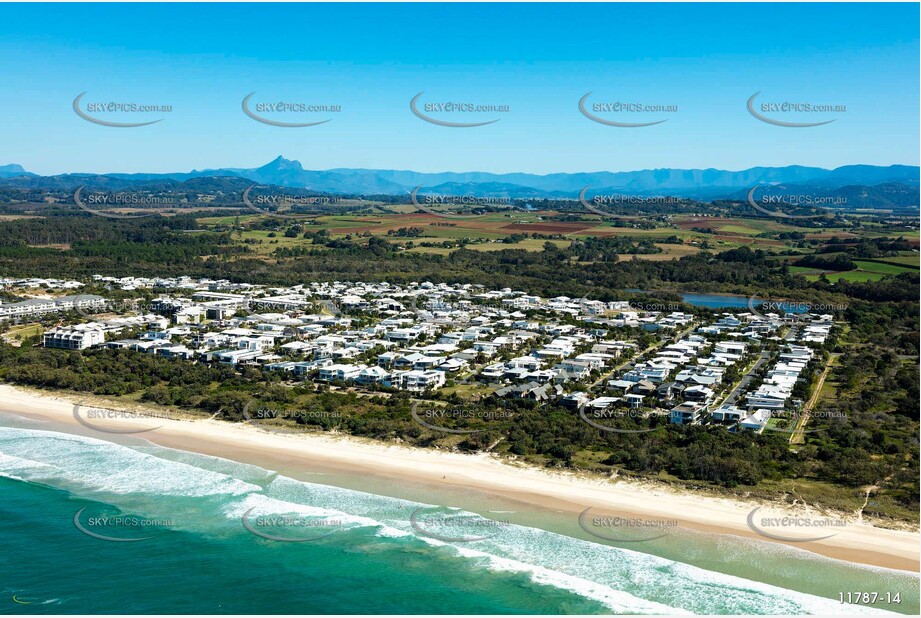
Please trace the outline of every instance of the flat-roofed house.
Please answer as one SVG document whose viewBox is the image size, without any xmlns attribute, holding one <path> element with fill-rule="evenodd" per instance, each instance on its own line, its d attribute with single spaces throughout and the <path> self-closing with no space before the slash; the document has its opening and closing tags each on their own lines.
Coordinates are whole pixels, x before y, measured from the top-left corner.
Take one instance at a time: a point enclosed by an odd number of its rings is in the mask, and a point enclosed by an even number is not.
<svg viewBox="0 0 921 618">
<path fill-rule="evenodd" d="M 88 327 L 90 325 L 78 325 L 73 327 L 57 327 L 44 333 L 43 338 L 43 343 L 44 347 L 49 348 L 80 350 L 104 343 L 104 334 L 101 328 Z"/>
<path fill-rule="evenodd" d="M 673 408 L 670 412 L 670 423 L 675 424 L 699 424 L 702 410 L 704 409 L 704 404 L 693 402 L 685 402 Z"/>
</svg>

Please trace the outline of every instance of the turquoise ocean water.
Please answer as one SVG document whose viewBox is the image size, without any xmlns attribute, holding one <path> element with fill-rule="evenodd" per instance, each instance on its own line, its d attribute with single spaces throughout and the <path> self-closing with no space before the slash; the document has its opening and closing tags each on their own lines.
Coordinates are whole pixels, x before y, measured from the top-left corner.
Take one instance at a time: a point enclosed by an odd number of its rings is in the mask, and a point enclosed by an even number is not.
<svg viewBox="0 0 921 618">
<path fill-rule="evenodd" d="M 60 431 L 60 427 L 0 413 L 0 612 L 7 614 L 78 613 L 359 613 L 481 613 L 692 614 L 883 613 L 882 607 L 841 606 L 835 590 L 901 591 L 902 604 L 885 608 L 909 614 L 918 612 L 918 575 L 859 567 L 776 546 L 711 535 L 674 534 L 651 543 L 614 546 L 580 538 L 576 523 L 546 514 L 524 512 L 477 496 L 391 486 L 368 492 L 370 481 L 325 475 L 298 479 L 252 465 L 155 446 L 137 438 L 119 438 L 117 442 Z M 468 506 L 484 517 L 454 507 L 452 497 Z"/>
</svg>

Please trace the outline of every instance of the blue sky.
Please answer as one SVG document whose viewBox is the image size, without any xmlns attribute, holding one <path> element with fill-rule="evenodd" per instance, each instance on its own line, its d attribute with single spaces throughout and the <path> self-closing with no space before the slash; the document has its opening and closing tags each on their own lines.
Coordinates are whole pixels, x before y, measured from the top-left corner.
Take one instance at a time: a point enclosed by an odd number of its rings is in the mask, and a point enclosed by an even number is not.
<svg viewBox="0 0 921 618">
<path fill-rule="evenodd" d="M 366 167 L 425 171 L 564 172 L 680 167 L 734 169 L 776 165 L 919 164 L 919 8 L 917 4 L 456 4 L 452 5 L 138 4 L 6 4 L 0 22 L 0 102 L 5 120 L 0 126 L 0 164 L 18 163 L 34 173 L 172 171 L 219 167 L 256 167 L 280 155 L 301 161 L 305 168 Z M 805 102 L 846 105 L 846 113 L 772 114 L 777 119 L 799 122 L 837 118 L 833 124 L 808 128 L 779 127 L 756 120 L 746 110 L 746 99 L 761 90 L 760 102 Z M 458 123 L 502 118 L 493 125 L 451 129 L 422 121 L 410 112 L 409 99 L 424 90 L 423 102 L 453 101 L 509 106 L 509 113 L 429 115 Z M 103 119 L 128 122 L 164 118 L 159 124 L 134 128 L 104 127 L 80 119 L 71 108 L 74 97 L 87 91 L 84 101 L 172 105 L 171 113 L 96 115 Z M 253 103 L 275 101 L 341 105 L 341 113 L 261 114 L 287 123 L 333 118 L 323 126 L 283 129 L 251 120 L 240 111 L 242 98 L 255 90 Z M 609 127 L 587 119 L 578 111 L 578 100 L 591 90 L 589 103 L 618 101 L 679 106 L 674 113 L 597 113 L 601 117 L 622 122 L 669 121 L 644 128 Z"/>
</svg>

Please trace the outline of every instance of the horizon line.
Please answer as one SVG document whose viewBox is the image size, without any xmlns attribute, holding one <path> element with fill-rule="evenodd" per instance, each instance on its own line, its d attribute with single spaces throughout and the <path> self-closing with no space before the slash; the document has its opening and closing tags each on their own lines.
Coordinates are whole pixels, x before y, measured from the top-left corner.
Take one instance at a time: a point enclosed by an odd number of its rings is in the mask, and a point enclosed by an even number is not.
<svg viewBox="0 0 921 618">
<path fill-rule="evenodd" d="M 97 172 L 68 171 L 48 174 L 33 173 L 21 163 L 9 163 L 0 165 L 0 167 L 19 166 L 24 173 L 40 177 L 51 177 L 69 175 L 83 175 L 102 176 L 132 174 L 143 174 L 162 175 L 216 172 L 223 170 L 242 170 L 249 171 L 262 168 L 280 159 L 296 163 L 306 172 L 332 172 L 340 170 L 401 172 L 436 175 L 441 174 L 488 174 L 498 176 L 517 174 L 541 177 L 554 175 L 611 174 L 650 172 L 665 170 L 688 171 L 715 171 L 738 173 L 758 169 L 779 169 L 795 167 L 831 171 L 849 167 L 859 166 L 880 168 L 903 167 L 921 168 L 921 163 L 914 164 L 906 163 L 891 163 L 886 165 L 863 163 L 851 163 L 834 167 L 827 167 L 797 163 L 782 165 L 758 165 L 737 169 L 730 169 L 714 167 L 663 167 L 613 170 L 603 169 L 588 171 L 565 172 L 561 171 L 543 172 L 514 171 L 506 172 L 498 172 L 479 170 L 464 170 L 460 171 L 448 170 L 430 172 L 406 168 L 358 167 L 305 168 L 298 159 L 289 159 L 280 154 L 268 162 L 254 167 L 238 167 L 234 166 L 220 167 L 193 168 L 188 171 L 153 172 L 147 171 L 119 171 Z"/>
</svg>

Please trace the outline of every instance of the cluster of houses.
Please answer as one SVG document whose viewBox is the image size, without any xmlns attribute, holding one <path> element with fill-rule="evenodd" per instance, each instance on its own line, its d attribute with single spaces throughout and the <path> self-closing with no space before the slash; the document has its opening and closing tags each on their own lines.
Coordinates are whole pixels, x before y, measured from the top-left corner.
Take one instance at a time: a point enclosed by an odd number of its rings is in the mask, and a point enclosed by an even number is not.
<svg viewBox="0 0 921 618">
<path fill-rule="evenodd" d="M 696 412 L 703 410 L 715 400 L 726 368 L 742 363 L 750 344 L 747 340 L 753 334 L 744 323 L 729 315 L 724 315 L 712 324 L 699 326 L 694 333 L 686 335 L 676 341 L 658 347 L 644 359 L 638 361 L 628 370 L 607 380 L 605 396 L 592 399 L 588 393 L 573 393 L 563 402 L 566 406 L 599 409 L 622 406 L 632 409 L 648 408 L 672 409 L 671 419 L 673 423 L 696 422 Z M 690 321 L 690 316 L 676 312 L 664 317 L 670 323 L 686 326 Z M 687 411 L 693 412 L 689 419 Z"/>
<path fill-rule="evenodd" d="M 777 362 L 767 373 L 761 385 L 753 391 L 746 394 L 746 404 L 744 408 L 733 405 L 724 404 L 711 413 L 711 418 L 718 423 L 728 423 L 760 433 L 767 425 L 773 415 L 790 407 L 797 408 L 802 405 L 802 401 L 792 398 L 793 388 L 809 361 L 813 358 L 815 351 L 809 347 L 789 344 L 781 352 Z"/>
<path fill-rule="evenodd" d="M 834 325 L 833 316 L 829 314 L 822 314 L 824 315 L 807 316 L 807 321 L 804 322 L 798 334 L 797 341 L 803 343 L 807 343 L 824 344 L 828 338 Z"/>
<path fill-rule="evenodd" d="M 692 315 L 680 312 L 642 311 L 625 302 L 606 302 L 560 297 L 545 299 L 508 288 L 494 291 L 472 284 L 320 282 L 281 288 L 190 278 L 117 278 L 96 276 L 95 282 L 126 290 L 150 288 L 164 292 L 134 315 L 52 329 L 44 334 L 45 347 L 75 349 L 104 346 L 163 356 L 285 372 L 295 379 L 369 387 L 374 385 L 415 392 L 439 389 L 449 380 L 474 381 L 493 387 L 494 396 L 559 402 L 568 407 L 602 409 L 612 406 L 668 413 L 672 424 L 699 423 L 705 414 L 719 422 L 731 420 L 736 409 L 723 406 L 709 413 L 722 391 L 725 371 L 743 362 L 759 340 L 773 334 L 786 318 L 725 314 L 708 323 L 699 325 Z M 782 360 L 735 420 L 758 431 L 758 414 L 778 407 L 762 403 L 793 383 L 785 379 L 807 347 L 795 345 L 783 353 Z M 611 373 L 625 352 L 637 353 L 636 342 L 611 338 L 611 327 L 637 327 L 669 339 L 637 360 L 628 370 L 594 382 L 602 385 L 602 397 L 592 397 L 588 381 Z M 831 316 L 817 316 L 799 332 L 802 341 L 815 342 L 832 328 Z M 105 307 L 105 298 L 93 297 L 94 306 Z M 562 317 L 577 317 L 581 327 Z M 133 331 L 127 338 L 117 338 L 125 330 Z"/>
<path fill-rule="evenodd" d="M 161 295 L 142 307 L 148 313 L 131 319 L 90 322 L 51 329 L 43 336 L 46 347 L 80 349 L 98 346 L 121 348 L 162 356 L 238 365 L 252 365 L 289 373 L 293 378 L 368 386 L 373 384 L 412 391 L 436 390 L 455 375 L 497 386 L 498 396 L 529 396 L 547 400 L 563 395 L 562 383 L 581 380 L 611 365 L 625 349 L 636 348 L 632 342 L 608 339 L 605 328 L 583 328 L 554 320 L 553 314 L 603 318 L 623 305 L 559 297 L 547 300 L 510 289 L 488 290 L 481 286 L 422 283 L 400 286 L 384 283 L 318 282 L 286 288 L 247 286 L 218 280 L 118 278 L 96 277 L 94 281 L 123 289 L 156 288 L 181 292 Z M 643 323 L 683 323 L 691 318 L 683 314 L 642 314 Z M 131 326 L 137 332 L 124 340 L 113 336 Z M 100 310 L 106 306 L 106 300 L 96 296 Z M 534 318 L 535 312 L 543 312 L 544 319 Z"/>
<path fill-rule="evenodd" d="M 768 371 L 764 380 L 760 387 L 746 395 L 748 407 L 772 411 L 784 409 L 791 398 L 793 388 L 797 381 L 809 362 L 815 356 L 815 351 L 811 347 L 789 344 L 780 354 L 777 363 Z"/>
<path fill-rule="evenodd" d="M 727 424 L 735 430 L 742 429 L 760 433 L 767 425 L 774 412 L 803 403 L 792 398 L 793 387 L 815 352 L 810 346 L 788 344 L 781 353 L 776 366 L 769 370 L 764 381 L 754 392 L 748 393 L 744 407 L 720 402 L 721 396 L 729 385 L 724 383 L 724 374 L 729 367 L 740 367 L 750 356 L 752 346 L 767 338 L 779 340 L 774 334 L 783 324 L 804 324 L 795 331 L 798 342 L 824 343 L 833 325 L 832 316 L 806 316 L 806 321 L 794 322 L 789 316 L 746 314 L 724 314 L 712 323 L 699 326 L 694 332 L 674 342 L 657 348 L 624 373 L 608 380 L 605 394 L 597 397 L 583 391 L 570 393 L 561 398 L 562 405 L 576 409 L 602 410 L 621 407 L 630 410 L 645 409 L 667 415 L 671 424 L 695 424 L 710 423 Z"/>
<path fill-rule="evenodd" d="M 135 316 L 126 316 L 100 321 L 87 322 L 71 326 L 58 326 L 43 333 L 43 347 L 63 349 L 80 350 L 95 346 L 101 346 L 105 344 L 107 335 L 116 334 L 128 329 L 138 328 L 153 329 L 165 329 L 169 324 L 168 320 L 161 316 L 152 314 Z"/>
<path fill-rule="evenodd" d="M 596 366 L 600 357 L 613 358 L 605 349 L 588 358 L 565 359 L 577 345 L 598 340 L 603 330 L 591 335 L 570 325 L 543 325 L 519 311 L 508 311 L 506 303 L 486 303 L 523 294 L 510 289 L 488 292 L 474 285 L 451 286 L 426 283 L 404 287 L 381 283 L 324 282 L 284 289 L 237 285 L 228 291 L 228 282 L 210 280 L 117 278 L 95 277 L 96 281 L 126 289 L 153 287 L 188 291 L 181 295 L 162 295 L 143 307 L 150 314 L 55 327 L 44 334 L 46 348 L 83 349 L 96 346 L 126 349 L 168 357 L 238 365 L 254 365 L 318 381 L 384 386 L 418 392 L 444 386 L 449 375 L 465 372 L 504 351 L 518 349 L 546 333 L 557 338 L 539 350 L 532 363 L 517 368 L 539 371 L 545 362 L 560 361 L 558 371 L 578 376 L 587 368 Z M 119 339 L 112 336 L 132 326 L 137 332 L 132 338 Z M 578 304 L 561 297 L 552 304 L 567 309 Z M 107 307 L 105 299 L 97 296 L 93 306 L 101 311 Z M 535 377 L 542 382 L 558 374 L 550 372 Z M 540 302 L 536 307 L 548 308 L 551 302 Z"/>
<path fill-rule="evenodd" d="M 38 288 L 52 290 L 75 290 L 86 285 L 79 281 L 48 278 L 23 278 L 19 279 L 9 278 L 0 278 L 0 286 L 4 289 L 24 289 L 28 290 Z"/>
<path fill-rule="evenodd" d="M 246 291 L 257 290 L 262 286 L 246 283 L 234 283 L 227 280 L 217 280 L 206 278 L 198 279 L 186 276 L 172 277 L 117 277 L 103 276 L 98 274 L 91 277 L 94 282 L 127 291 L 150 289 L 181 290 L 203 290 Z"/>
<path fill-rule="evenodd" d="M 106 301 L 103 297 L 96 295 L 85 294 L 81 295 L 69 295 L 50 298 L 32 298 L 21 301 L 9 303 L 0 303 L 0 320 L 16 320 L 28 318 L 36 318 L 50 314 L 79 310 L 89 313 L 104 308 Z"/>
</svg>

